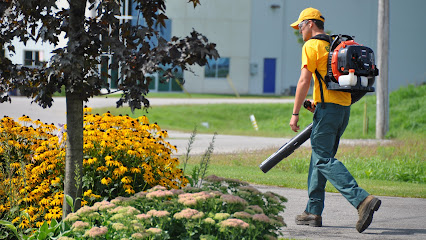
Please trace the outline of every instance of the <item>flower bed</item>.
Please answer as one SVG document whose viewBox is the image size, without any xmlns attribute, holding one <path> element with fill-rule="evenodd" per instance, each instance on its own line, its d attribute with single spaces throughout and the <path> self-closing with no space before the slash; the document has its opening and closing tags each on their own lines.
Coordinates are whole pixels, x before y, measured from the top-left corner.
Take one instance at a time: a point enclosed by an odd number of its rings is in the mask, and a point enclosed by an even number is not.
<svg viewBox="0 0 426 240">
<path fill-rule="evenodd" d="M 161 130 L 157 123 L 150 123 L 145 116 L 134 119 L 127 116 L 114 116 L 108 113 L 102 115 L 85 113 L 84 118 L 84 151 L 83 170 L 79 174 L 82 184 L 76 187 L 82 188 L 83 194 L 82 205 L 91 204 L 105 198 L 110 199 L 120 196 L 130 196 L 137 192 L 143 191 L 158 185 L 173 189 L 185 186 L 188 181 L 179 167 L 179 160 L 171 155 L 177 149 L 166 141 L 167 131 Z M 41 123 L 38 119 L 34 121 L 27 116 L 22 116 L 16 121 L 9 117 L 5 117 L 0 120 L 0 219 L 11 221 L 22 229 L 42 226 L 46 220 L 49 224 L 52 219 L 60 219 L 62 215 L 65 150 L 66 125 L 59 129 L 52 124 Z M 86 108 L 86 112 L 91 110 Z"/>
<path fill-rule="evenodd" d="M 18 239 L 29 239 L 24 235 L 30 235 L 32 239 L 44 239 L 48 236 L 63 239 L 233 239 L 276 239 L 280 227 L 284 226 L 283 220 L 279 215 L 284 209 L 285 198 L 270 192 L 264 194 L 242 181 L 211 176 L 203 179 L 202 175 L 190 180 L 200 188 L 184 187 L 190 182 L 179 167 L 179 160 L 171 155 L 177 149 L 166 141 L 167 132 L 161 130 L 156 123 L 150 124 L 145 116 L 135 119 L 125 116 L 114 116 L 107 113 L 103 115 L 86 114 L 84 118 L 84 151 L 83 172 L 78 174 L 81 178 L 83 191 L 82 208 L 68 216 L 64 222 L 57 223 L 62 215 L 66 128 L 57 129 L 54 125 L 31 120 L 28 116 L 19 117 L 19 123 L 5 116 L 0 122 L 0 225 L 0 238 L 9 231 L 13 232 Z M 101 201 L 101 199 L 113 199 L 110 201 Z M 8 239 L 16 239 L 10 234 Z"/>
<path fill-rule="evenodd" d="M 127 198 L 120 197 L 109 201 L 99 202 L 90 207 L 86 206 L 68 216 L 65 220 L 70 230 L 63 235 L 59 240 L 72 239 L 203 239 L 276 239 L 278 235 L 278 229 L 285 225 L 283 219 L 277 214 L 283 211 L 285 198 L 270 192 L 262 193 L 243 182 L 236 180 L 209 176 L 202 188 L 195 188 L 189 187 L 181 189 L 168 190 L 161 186 L 157 186 L 145 192 L 141 192 Z"/>
</svg>

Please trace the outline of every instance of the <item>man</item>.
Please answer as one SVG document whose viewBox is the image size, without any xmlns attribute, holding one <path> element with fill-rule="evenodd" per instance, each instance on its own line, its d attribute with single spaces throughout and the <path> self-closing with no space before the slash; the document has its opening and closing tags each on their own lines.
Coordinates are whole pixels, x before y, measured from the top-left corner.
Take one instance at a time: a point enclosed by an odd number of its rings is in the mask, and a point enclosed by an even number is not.
<svg viewBox="0 0 426 240">
<path fill-rule="evenodd" d="M 324 204 L 326 182 L 330 181 L 335 187 L 354 207 L 358 209 L 359 219 L 356 225 L 357 232 L 363 232 L 371 223 L 374 212 L 378 210 L 381 204 L 380 200 L 374 197 L 358 186 L 355 180 L 343 164 L 334 158 L 338 148 L 340 138 L 348 123 L 350 112 L 351 94 L 346 92 L 327 90 L 326 85 L 313 74 L 317 70 L 322 77 L 326 75 L 329 49 L 329 42 L 324 40 L 310 38 L 324 34 L 324 18 L 318 9 L 308 8 L 301 12 L 297 21 L 290 25 L 301 33 L 305 42 L 302 51 L 302 59 L 301 72 L 296 91 L 293 113 L 289 124 L 292 130 L 296 132 L 301 128 L 298 126 L 299 112 L 308 92 L 312 76 L 314 76 L 313 104 L 315 107 L 309 110 L 314 111 L 311 139 L 312 152 L 308 180 L 308 193 L 309 199 L 305 211 L 300 215 L 296 216 L 296 224 L 301 225 L 306 225 L 318 227 L 322 226 L 322 215 Z M 321 97 L 320 83 L 322 86 L 323 97 Z"/>
</svg>

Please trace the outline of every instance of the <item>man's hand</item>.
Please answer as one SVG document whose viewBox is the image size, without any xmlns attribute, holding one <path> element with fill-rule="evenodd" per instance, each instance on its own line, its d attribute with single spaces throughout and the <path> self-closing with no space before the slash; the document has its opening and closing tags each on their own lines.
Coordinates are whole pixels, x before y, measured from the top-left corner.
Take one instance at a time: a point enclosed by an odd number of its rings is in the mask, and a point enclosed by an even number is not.
<svg viewBox="0 0 426 240">
<path fill-rule="evenodd" d="M 296 132 L 301 128 L 297 125 L 299 118 L 299 116 L 297 115 L 292 115 L 292 117 L 289 124 L 291 128 L 294 132 Z"/>
</svg>

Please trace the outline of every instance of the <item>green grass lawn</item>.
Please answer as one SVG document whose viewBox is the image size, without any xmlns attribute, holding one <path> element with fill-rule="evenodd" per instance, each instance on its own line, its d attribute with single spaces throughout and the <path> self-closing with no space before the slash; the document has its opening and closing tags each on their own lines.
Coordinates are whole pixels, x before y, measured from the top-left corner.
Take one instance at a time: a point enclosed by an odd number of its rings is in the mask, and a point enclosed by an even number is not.
<svg viewBox="0 0 426 240">
<path fill-rule="evenodd" d="M 288 137 L 295 136 L 288 125 L 292 111 L 292 104 L 209 104 L 207 105 L 191 105 L 155 106 L 146 110 L 137 110 L 132 113 L 129 107 L 97 109 L 93 112 L 103 113 L 109 110 L 113 115 L 126 114 L 132 117 L 146 115 L 152 122 L 156 122 L 164 129 L 191 132 L 196 125 L 199 133 L 211 133 L 255 136 Z M 426 134 L 426 103 L 426 84 L 418 87 L 411 86 L 392 93 L 390 95 L 390 129 L 387 135 L 388 138 L 396 138 L 405 136 Z M 366 96 L 351 107 L 351 117 L 343 138 L 352 139 L 366 139 L 375 138 L 376 102 L 375 96 Z M 299 125 L 303 128 L 312 122 L 312 112 L 302 109 L 300 113 Z M 260 131 L 255 131 L 250 120 L 251 113 L 255 116 Z M 203 122 L 209 123 L 209 128 L 202 127 Z M 368 130 L 364 133 L 364 126 Z"/>
<path fill-rule="evenodd" d="M 375 145 L 367 146 L 349 146 L 345 145 L 341 146 L 336 157 L 341 160 L 356 179 L 360 186 L 372 194 L 379 195 L 426 198 L 426 143 L 424 138 L 418 136 L 416 137 L 396 140 L 389 144 L 379 146 Z M 282 161 L 267 173 L 263 173 L 257 166 L 277 149 L 272 149 L 254 152 L 246 152 L 231 154 L 214 154 L 211 158 L 208 170 L 209 174 L 238 179 L 252 183 L 259 184 L 302 189 L 306 189 L 307 175 L 310 158 L 310 148 L 300 148 L 287 158 Z M 188 167 L 187 174 L 199 163 L 201 156 L 193 156 L 188 161 Z M 338 192 L 331 184 L 328 184 L 326 190 L 330 192 Z"/>
<path fill-rule="evenodd" d="M 360 185 L 372 194 L 381 195 L 426 198 L 425 174 L 426 162 L 426 104 L 426 85 L 416 87 L 412 86 L 404 88 L 390 94 L 390 127 L 387 137 L 394 140 L 390 145 L 359 146 L 342 146 L 339 150 L 337 158 L 343 162 L 355 177 Z M 295 135 L 288 126 L 292 111 L 292 104 L 211 104 L 203 105 L 158 106 L 150 108 L 147 113 L 141 109 L 132 113 L 129 108 L 94 109 L 94 112 L 102 113 L 108 111 L 115 115 L 124 114 L 134 117 L 145 115 L 153 122 L 157 122 L 163 129 L 184 131 L 191 132 L 197 125 L 197 132 L 204 133 L 234 134 L 252 136 L 291 137 Z M 209 167 L 209 173 L 224 177 L 231 177 L 258 184 L 273 185 L 294 188 L 305 189 L 310 153 L 310 149 L 300 148 L 265 175 L 257 166 L 277 149 L 272 149 L 254 153 L 250 152 L 234 154 L 213 154 Z M 375 96 L 367 96 L 351 107 L 351 116 L 349 124 L 343 138 L 375 138 Z M 303 109 L 300 113 L 300 123 L 301 127 L 308 125 L 312 120 L 312 114 Z M 260 131 L 255 131 L 249 119 L 250 114 L 255 115 Z M 189 163 L 189 169 L 197 165 L 199 158 L 193 157 Z M 364 112 L 368 118 L 368 132 L 364 134 Z M 208 122 L 210 127 L 206 128 L 201 126 L 201 122 Z M 329 184 L 326 191 L 337 191 Z"/>
</svg>

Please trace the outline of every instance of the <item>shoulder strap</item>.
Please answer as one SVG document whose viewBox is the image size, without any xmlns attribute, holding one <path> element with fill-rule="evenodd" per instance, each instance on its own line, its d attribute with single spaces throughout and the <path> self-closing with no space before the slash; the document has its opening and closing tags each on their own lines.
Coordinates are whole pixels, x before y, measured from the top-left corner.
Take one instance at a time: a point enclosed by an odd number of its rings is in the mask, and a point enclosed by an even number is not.
<svg viewBox="0 0 426 240">
<path fill-rule="evenodd" d="M 318 34 L 310 38 L 312 39 L 316 39 L 325 41 L 329 43 L 331 43 L 331 39 L 332 40 L 330 36 L 326 34 Z"/>
<path fill-rule="evenodd" d="M 315 73 L 317 78 L 319 82 L 320 92 L 321 96 L 322 108 L 325 108 L 324 96 L 322 83 L 323 81 L 325 85 L 325 82 L 323 78 L 316 68 Z M 332 39 L 329 35 L 325 34 L 319 34 L 314 36 L 310 39 L 316 39 L 325 41 L 329 43 L 331 43 Z"/>
<path fill-rule="evenodd" d="M 325 108 L 324 96 L 322 82 L 326 83 L 325 82 L 323 78 L 320 73 L 319 73 L 317 69 L 316 68 L 315 73 L 319 82 L 320 91 L 321 97 L 321 101 L 323 104 L 322 103 L 322 108 Z"/>
</svg>

